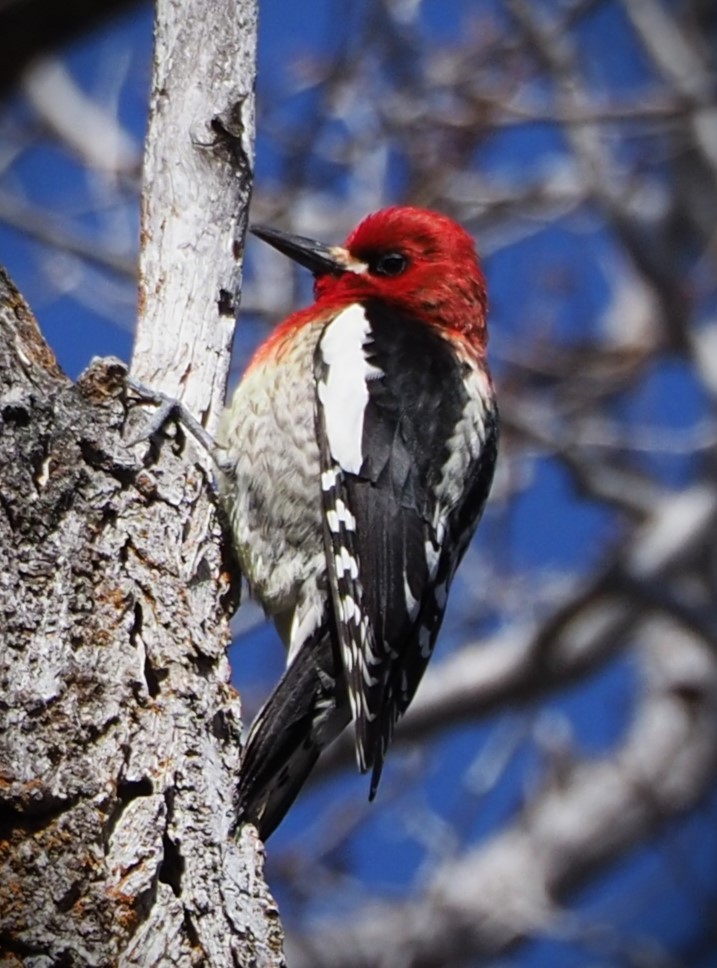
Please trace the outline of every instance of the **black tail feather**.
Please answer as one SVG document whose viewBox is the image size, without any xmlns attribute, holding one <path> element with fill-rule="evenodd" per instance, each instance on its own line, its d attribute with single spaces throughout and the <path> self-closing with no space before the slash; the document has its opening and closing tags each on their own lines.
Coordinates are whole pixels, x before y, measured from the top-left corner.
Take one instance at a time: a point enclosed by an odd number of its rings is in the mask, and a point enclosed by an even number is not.
<svg viewBox="0 0 717 968">
<path fill-rule="evenodd" d="M 250 822 L 256 826 L 262 840 L 266 840 L 279 824 L 292 804 L 316 762 L 322 749 L 337 737 L 350 720 L 350 712 L 344 687 L 336 683 L 334 658 L 329 631 L 325 626 L 318 630 L 303 644 L 253 723 L 246 743 L 235 800 L 238 824 Z"/>
</svg>

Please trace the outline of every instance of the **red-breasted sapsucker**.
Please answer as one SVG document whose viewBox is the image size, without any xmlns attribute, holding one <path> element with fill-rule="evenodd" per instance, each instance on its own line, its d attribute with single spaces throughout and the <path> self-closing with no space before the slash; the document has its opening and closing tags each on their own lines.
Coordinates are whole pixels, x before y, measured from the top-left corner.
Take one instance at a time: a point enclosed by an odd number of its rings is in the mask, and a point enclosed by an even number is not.
<svg viewBox="0 0 717 968">
<path fill-rule="evenodd" d="M 392 207 L 366 217 L 339 248 L 258 226 L 253 232 L 315 274 L 315 304 L 288 317 L 259 348 L 222 419 L 218 435 L 219 459 L 226 473 L 224 497 L 239 560 L 253 592 L 274 621 L 289 651 L 286 671 L 250 729 L 238 784 L 238 820 L 255 824 L 264 840 L 282 819 L 321 752 L 352 720 L 359 769 L 373 771 L 369 796 L 373 799 L 395 723 L 408 708 L 434 648 L 452 579 L 481 515 L 492 481 L 498 436 L 497 410 L 486 360 L 486 288 L 471 236 L 442 214 L 410 207 Z"/>
</svg>

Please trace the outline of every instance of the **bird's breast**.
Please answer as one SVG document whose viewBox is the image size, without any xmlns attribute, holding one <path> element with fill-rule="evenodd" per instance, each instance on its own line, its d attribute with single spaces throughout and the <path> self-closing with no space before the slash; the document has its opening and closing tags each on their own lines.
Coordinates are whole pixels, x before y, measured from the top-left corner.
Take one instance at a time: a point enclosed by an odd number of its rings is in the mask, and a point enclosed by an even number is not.
<svg viewBox="0 0 717 968">
<path fill-rule="evenodd" d="M 218 457 L 226 472 L 222 491 L 240 563 L 254 593 L 271 615 L 293 608 L 301 585 L 309 576 L 324 567 L 322 536 L 319 457 L 315 428 L 315 394 L 312 357 L 324 324 L 316 323 L 285 334 L 247 372 L 221 418 L 217 435 Z"/>
</svg>

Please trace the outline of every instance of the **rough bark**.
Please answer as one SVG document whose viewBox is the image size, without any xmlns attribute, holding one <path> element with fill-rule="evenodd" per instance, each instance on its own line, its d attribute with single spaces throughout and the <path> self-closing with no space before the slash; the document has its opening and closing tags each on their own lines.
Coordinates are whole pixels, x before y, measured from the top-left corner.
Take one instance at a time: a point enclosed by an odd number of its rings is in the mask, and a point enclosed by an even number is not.
<svg viewBox="0 0 717 968">
<path fill-rule="evenodd" d="M 124 367 L 114 360 L 97 361 L 74 386 L 62 375 L 22 300 L 4 275 L 0 292 L 0 538 L 4 552 L 1 599 L 3 643 L 0 760 L 0 948 L 4 964 L 62 965 L 281 964 L 281 941 L 273 904 L 257 874 L 258 845 L 246 834 L 237 844 L 230 838 L 232 789 L 239 751 L 240 710 L 226 660 L 229 575 L 222 560 L 221 537 L 206 468 L 189 453 L 178 435 L 172 446 L 126 445 L 128 407 L 123 387 Z"/>
<path fill-rule="evenodd" d="M 261 878 L 263 849 L 249 831 L 232 838 L 234 785 L 240 749 L 240 704 L 230 682 L 226 650 L 237 581 L 223 544 L 208 458 L 177 428 L 163 441 L 131 443 L 148 419 L 125 389 L 126 366 L 115 360 L 96 360 L 74 385 L 62 374 L 31 313 L 5 274 L 0 283 L 0 614 L 3 652 L 0 704 L 0 964 L 5 965 L 208 965 L 282 965 L 282 937 L 274 903 Z M 252 168 L 255 5 L 216 3 L 194 10 L 161 0 L 156 23 L 157 56 L 145 184 L 141 328 L 134 360 L 136 376 L 184 399 L 209 427 L 223 401 L 240 276 L 239 257 Z M 209 76 L 202 76 L 195 53 L 201 47 Z M 220 38 L 225 47 L 208 49 L 207 37 Z"/>
</svg>

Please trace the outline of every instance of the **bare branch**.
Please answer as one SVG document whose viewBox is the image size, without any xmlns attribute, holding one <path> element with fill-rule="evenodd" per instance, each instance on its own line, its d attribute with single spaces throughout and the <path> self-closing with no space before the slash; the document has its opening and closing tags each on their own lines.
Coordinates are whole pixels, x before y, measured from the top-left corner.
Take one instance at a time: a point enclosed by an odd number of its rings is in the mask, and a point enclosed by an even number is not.
<svg viewBox="0 0 717 968">
<path fill-rule="evenodd" d="M 434 968 L 464 963 L 467 957 L 498 955 L 529 935 L 571 931 L 570 918 L 562 913 L 558 903 L 598 867 L 603 867 L 621 851 L 647 838 L 701 795 L 715 767 L 717 744 L 717 676 L 712 658 L 697 641 L 674 628 L 659 626 L 646 630 L 649 676 L 637 718 L 616 756 L 564 766 L 559 782 L 539 788 L 515 821 L 488 842 L 446 862 L 419 895 L 404 903 L 371 904 L 340 925 L 329 921 L 309 934 L 290 936 L 287 955 L 294 968 L 390 968 Z"/>
<path fill-rule="evenodd" d="M 625 8 L 642 41 L 657 67 L 684 100 L 700 107 L 691 117 L 695 143 L 712 170 L 713 177 L 717 179 L 717 107 L 715 103 L 715 78 L 703 62 L 700 50 L 691 43 L 674 15 L 656 0 L 624 0 Z"/>
<path fill-rule="evenodd" d="M 132 281 L 136 280 L 136 262 L 133 254 L 101 245 L 65 222 L 48 219 L 47 214 L 36 209 L 28 204 L 0 192 L 0 221 L 38 242 L 42 244 L 76 256 L 90 264 Z"/>
<path fill-rule="evenodd" d="M 201 0 L 187 0 L 180 12 L 170 0 L 160 0 L 157 6 L 155 65 L 144 173 L 140 267 L 140 306 L 137 334 L 131 370 L 135 378 L 182 400 L 210 432 L 224 400 L 241 280 L 241 264 L 253 167 L 256 0 L 245 0 L 240 5 L 226 0 L 208 5 Z"/>
<path fill-rule="evenodd" d="M 139 173 L 142 153 L 134 140 L 120 125 L 118 119 L 82 92 L 61 62 L 55 57 L 50 56 L 34 62 L 23 75 L 22 87 L 30 102 L 43 120 L 60 139 L 83 159 L 87 166 L 118 175 L 136 177 Z"/>
</svg>

